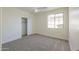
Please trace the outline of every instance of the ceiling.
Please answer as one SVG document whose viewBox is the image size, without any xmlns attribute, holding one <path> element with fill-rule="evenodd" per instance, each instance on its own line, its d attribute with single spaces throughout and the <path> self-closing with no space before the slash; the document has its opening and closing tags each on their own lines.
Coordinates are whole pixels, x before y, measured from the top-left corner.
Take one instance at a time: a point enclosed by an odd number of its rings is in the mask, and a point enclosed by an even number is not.
<svg viewBox="0 0 79 59">
<path fill-rule="evenodd" d="M 33 12 L 34 14 L 35 10 L 36 9 L 39 11 L 37 12 L 42 12 L 52 10 L 59 8 L 60 7 L 16 7 L 19 9 L 24 11 Z"/>
</svg>

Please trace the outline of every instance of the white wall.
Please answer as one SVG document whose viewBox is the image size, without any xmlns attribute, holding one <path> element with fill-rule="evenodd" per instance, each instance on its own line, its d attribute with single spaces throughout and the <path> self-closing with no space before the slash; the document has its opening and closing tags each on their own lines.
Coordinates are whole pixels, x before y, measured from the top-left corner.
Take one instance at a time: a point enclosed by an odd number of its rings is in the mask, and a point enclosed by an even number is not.
<svg viewBox="0 0 79 59">
<path fill-rule="evenodd" d="M 68 27 L 69 25 L 68 20 L 69 22 L 68 17 L 68 8 L 60 8 L 58 9 L 45 12 L 40 12 L 35 14 L 35 16 L 36 22 L 35 20 L 36 23 L 35 28 L 36 26 L 36 31 L 35 29 L 36 33 L 37 33 L 49 36 L 58 38 L 66 40 L 68 40 L 68 35 L 69 33 L 68 32 L 69 28 Z M 48 15 L 53 14 L 60 13 L 64 12 L 64 29 L 48 29 L 47 25 L 47 21 L 48 17 L 47 19 Z"/>
<path fill-rule="evenodd" d="M 23 11 L 16 8 L 10 8 L 6 7 L 8 8 L 2 8 L 3 13 L 2 11 L 3 16 L 2 14 L 3 18 L 2 16 L 3 20 L 2 18 L 2 30 L 3 28 L 2 35 L 3 33 L 2 38 L 2 43 L 6 43 L 17 39 L 21 38 L 22 32 L 22 22 L 21 17 L 26 17 L 28 20 L 28 26 L 27 24 L 28 28 L 27 29 L 28 33 L 26 34 L 30 35 L 28 34 L 32 34 L 33 29 L 32 31 L 32 25 L 33 15 L 31 13 L 27 12 L 23 12 Z"/>
<path fill-rule="evenodd" d="M 74 7 L 73 8 L 69 8 L 69 39 L 71 50 L 79 50 L 79 8 L 77 7 L 78 8 Z"/>
<path fill-rule="evenodd" d="M 2 36 L 1 38 L 2 34 L 2 29 L 1 31 L 2 24 L 2 20 L 1 16 L 2 14 L 2 10 L 0 6 L 0 51 L 1 49 L 1 44 Z"/>
</svg>

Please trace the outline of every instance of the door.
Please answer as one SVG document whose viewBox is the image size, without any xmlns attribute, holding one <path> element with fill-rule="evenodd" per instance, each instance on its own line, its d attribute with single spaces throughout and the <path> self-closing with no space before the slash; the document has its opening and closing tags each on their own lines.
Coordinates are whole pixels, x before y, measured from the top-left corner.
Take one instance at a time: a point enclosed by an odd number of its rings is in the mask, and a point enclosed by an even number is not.
<svg viewBox="0 0 79 59">
<path fill-rule="evenodd" d="M 23 18 L 22 16 L 22 36 L 28 35 L 27 34 L 27 18 Z"/>
</svg>

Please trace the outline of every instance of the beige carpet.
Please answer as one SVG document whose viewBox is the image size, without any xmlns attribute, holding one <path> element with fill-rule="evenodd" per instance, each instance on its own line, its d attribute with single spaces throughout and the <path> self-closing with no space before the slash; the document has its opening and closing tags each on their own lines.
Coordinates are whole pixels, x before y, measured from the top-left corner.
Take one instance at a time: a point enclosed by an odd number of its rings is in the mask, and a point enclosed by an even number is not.
<svg viewBox="0 0 79 59">
<path fill-rule="evenodd" d="M 68 41 L 66 41 L 58 39 L 48 37 L 40 35 L 32 35 L 30 36 L 26 36 L 21 39 L 16 40 L 2 45 L 2 50 L 5 51 L 70 51 L 70 50 L 69 46 Z"/>
</svg>

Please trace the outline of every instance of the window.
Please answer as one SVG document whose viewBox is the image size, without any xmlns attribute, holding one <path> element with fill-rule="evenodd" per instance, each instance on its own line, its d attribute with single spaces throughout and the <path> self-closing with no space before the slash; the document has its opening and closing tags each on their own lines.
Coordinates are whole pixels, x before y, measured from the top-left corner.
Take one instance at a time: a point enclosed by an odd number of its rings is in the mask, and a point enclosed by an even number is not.
<svg viewBox="0 0 79 59">
<path fill-rule="evenodd" d="M 58 13 L 60 14 L 56 14 L 48 15 L 48 28 L 63 28 L 63 13 Z"/>
</svg>

